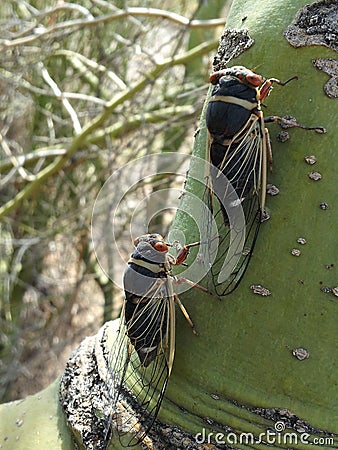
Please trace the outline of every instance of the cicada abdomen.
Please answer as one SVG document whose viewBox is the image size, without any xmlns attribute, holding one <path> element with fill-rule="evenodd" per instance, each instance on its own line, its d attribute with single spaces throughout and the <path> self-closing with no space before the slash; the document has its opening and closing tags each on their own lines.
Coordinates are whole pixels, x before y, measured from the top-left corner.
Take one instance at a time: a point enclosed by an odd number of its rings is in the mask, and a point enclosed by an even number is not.
<svg viewBox="0 0 338 450">
<path fill-rule="evenodd" d="M 113 344 L 110 360 L 111 384 L 110 388 L 111 398 L 110 414 L 107 420 L 106 441 L 107 447 L 114 431 L 118 436 L 123 446 L 129 447 L 147 439 L 147 435 L 157 417 L 172 369 L 175 350 L 175 303 L 178 303 L 190 325 L 194 328 L 186 310 L 179 300 L 173 289 L 173 283 L 176 279 L 172 273 L 172 266 L 182 264 L 188 255 L 190 247 L 199 244 L 195 243 L 180 248 L 176 259 L 167 253 L 171 244 L 166 243 L 160 234 L 147 234 L 134 240 L 135 249 L 128 262 L 124 277 L 125 300 L 121 316 L 118 337 Z"/>
</svg>

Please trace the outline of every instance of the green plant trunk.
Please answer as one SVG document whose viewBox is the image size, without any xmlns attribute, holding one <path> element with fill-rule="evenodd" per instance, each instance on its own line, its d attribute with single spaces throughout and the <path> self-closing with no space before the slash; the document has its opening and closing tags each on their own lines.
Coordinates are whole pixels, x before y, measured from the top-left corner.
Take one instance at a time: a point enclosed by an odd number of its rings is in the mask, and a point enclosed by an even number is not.
<svg viewBox="0 0 338 450">
<path fill-rule="evenodd" d="M 59 380 L 55 380 L 49 387 L 32 396 L 29 396 L 25 399 L 0 405 L 0 443 L 2 449 L 13 450 L 71 450 L 73 447 L 71 434 L 70 434 L 58 400 Z"/>
</svg>

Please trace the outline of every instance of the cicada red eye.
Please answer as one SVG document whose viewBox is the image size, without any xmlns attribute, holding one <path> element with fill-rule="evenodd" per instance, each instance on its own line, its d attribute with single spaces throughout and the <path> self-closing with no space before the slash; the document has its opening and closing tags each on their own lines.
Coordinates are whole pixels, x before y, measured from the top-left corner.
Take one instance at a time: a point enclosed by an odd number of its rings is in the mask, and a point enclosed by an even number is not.
<svg viewBox="0 0 338 450">
<path fill-rule="evenodd" d="M 152 245 L 157 251 L 162 252 L 167 252 L 168 250 L 168 246 L 165 242 L 161 242 L 157 241 L 158 242 L 153 242 Z"/>
<path fill-rule="evenodd" d="M 221 71 L 217 71 L 210 75 L 210 83 L 214 85 L 215 85 L 219 82 L 220 78 L 221 78 L 227 74 L 226 70 L 219 70 Z"/>
<path fill-rule="evenodd" d="M 245 78 L 247 82 L 251 84 L 252 86 L 259 87 L 263 82 L 263 78 L 259 75 L 252 72 L 248 74 L 247 74 Z"/>
</svg>

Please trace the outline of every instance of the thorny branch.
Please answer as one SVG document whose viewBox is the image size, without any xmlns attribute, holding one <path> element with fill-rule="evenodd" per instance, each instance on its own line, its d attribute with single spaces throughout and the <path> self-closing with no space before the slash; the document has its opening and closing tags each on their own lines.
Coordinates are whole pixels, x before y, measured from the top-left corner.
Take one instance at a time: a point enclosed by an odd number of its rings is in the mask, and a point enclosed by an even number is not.
<svg viewBox="0 0 338 450">
<path fill-rule="evenodd" d="M 113 113 L 116 108 L 122 104 L 132 99 L 138 93 L 143 90 L 150 80 L 155 80 L 169 67 L 186 64 L 191 60 L 206 53 L 214 48 L 218 41 L 214 40 L 202 44 L 191 50 L 164 60 L 156 66 L 138 82 L 133 86 L 125 90 L 106 103 L 105 109 L 85 127 L 81 129 L 78 119 L 74 117 L 74 113 L 69 110 L 69 112 L 72 116 L 74 127 L 77 133 L 67 150 L 66 154 L 58 158 L 42 170 L 36 175 L 35 179 L 23 188 L 19 193 L 0 208 L 0 218 L 6 215 L 15 208 L 49 177 L 60 170 L 79 148 L 86 144 L 90 138 L 91 134 L 98 130 Z M 63 97 L 61 91 L 53 84 L 54 91 L 59 97 Z"/>
<path fill-rule="evenodd" d="M 74 109 L 71 105 L 69 101 L 65 97 L 60 89 L 56 83 L 52 78 L 43 63 L 38 63 L 41 70 L 42 77 L 46 82 L 52 89 L 56 97 L 60 99 L 63 105 L 69 114 L 71 118 L 73 125 L 74 130 L 76 134 L 81 133 L 82 128 L 76 113 Z"/>
<path fill-rule="evenodd" d="M 101 24 L 106 24 L 114 20 L 120 20 L 129 17 L 137 16 L 152 17 L 160 19 L 166 19 L 185 27 L 196 28 L 209 28 L 225 25 L 225 19 L 199 20 L 190 20 L 176 13 L 155 8 L 131 7 L 124 10 L 119 10 L 114 13 L 101 16 L 94 18 L 85 8 L 81 7 L 81 14 L 85 13 L 85 19 L 76 19 L 67 21 L 47 27 L 43 27 L 40 23 L 34 26 L 30 26 L 27 31 L 30 35 L 10 40 L 6 39 L 1 40 L 0 43 L 3 49 L 30 44 L 44 37 L 50 37 L 54 34 L 64 30 L 68 32 L 72 29 L 74 31 L 80 28 L 95 26 Z M 48 16 L 52 16 L 61 11 L 68 9 L 73 9 L 80 10 L 78 6 L 71 4 L 63 4 L 65 5 L 55 7 L 41 13 L 26 18 L 28 22 Z M 25 34 L 24 31 L 21 35 Z"/>
<path fill-rule="evenodd" d="M 30 174 L 24 169 L 20 163 L 19 159 L 14 155 L 13 154 L 8 144 L 1 133 L 0 134 L 0 145 L 3 151 L 6 155 L 8 157 L 9 161 L 13 167 L 13 168 L 4 178 L 0 180 L 0 186 L 4 186 L 12 177 L 15 173 L 17 171 L 18 171 L 21 177 L 25 180 L 29 181 L 33 181 L 35 178 L 35 176 Z"/>
</svg>

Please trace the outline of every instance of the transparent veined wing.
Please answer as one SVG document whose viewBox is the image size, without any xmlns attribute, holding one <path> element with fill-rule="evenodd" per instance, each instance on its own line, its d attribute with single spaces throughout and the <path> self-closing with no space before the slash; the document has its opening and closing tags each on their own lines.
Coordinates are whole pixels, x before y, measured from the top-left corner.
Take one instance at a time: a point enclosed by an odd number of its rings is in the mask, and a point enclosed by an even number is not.
<svg viewBox="0 0 338 450">
<path fill-rule="evenodd" d="M 159 411 L 168 382 L 174 357 L 175 335 L 175 308 L 171 277 L 155 278 L 152 285 L 143 297 L 134 296 L 133 301 L 125 301 L 121 316 L 118 336 L 111 350 L 110 361 L 111 384 L 109 389 L 111 402 L 109 415 L 107 419 L 106 436 L 107 447 L 112 436 L 118 437 L 123 445 L 129 447 L 147 439 L 147 435 L 153 424 Z"/>
<path fill-rule="evenodd" d="M 268 217 L 265 212 L 265 202 L 267 159 L 267 135 L 262 118 L 252 114 L 247 122 L 233 138 L 220 142 L 210 139 L 207 150 L 207 157 L 210 163 L 210 171 L 204 195 L 204 200 L 212 213 L 216 223 L 219 240 L 217 248 L 211 245 L 206 247 L 206 259 L 212 261 L 207 279 L 209 290 L 220 297 L 227 295 L 234 291 L 242 279 L 250 261 L 256 242 L 261 222 Z"/>
</svg>

